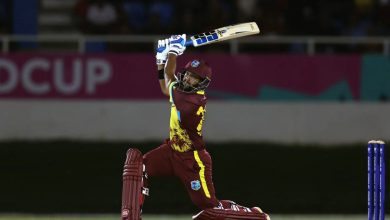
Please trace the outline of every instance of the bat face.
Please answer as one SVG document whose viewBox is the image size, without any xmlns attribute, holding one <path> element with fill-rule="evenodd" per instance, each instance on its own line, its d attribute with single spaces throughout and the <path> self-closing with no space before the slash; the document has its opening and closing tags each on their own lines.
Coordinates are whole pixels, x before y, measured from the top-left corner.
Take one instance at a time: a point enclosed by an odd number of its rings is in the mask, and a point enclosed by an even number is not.
<svg viewBox="0 0 390 220">
<path fill-rule="evenodd" d="M 196 47 L 208 44 L 240 37 L 247 36 L 260 33 L 260 31 L 256 23 L 254 22 L 250 22 L 248 23 L 244 23 L 233 25 L 228 26 L 216 29 L 212 31 L 203 33 L 196 35 L 192 36 L 189 45 L 192 43 L 192 45 Z"/>
</svg>

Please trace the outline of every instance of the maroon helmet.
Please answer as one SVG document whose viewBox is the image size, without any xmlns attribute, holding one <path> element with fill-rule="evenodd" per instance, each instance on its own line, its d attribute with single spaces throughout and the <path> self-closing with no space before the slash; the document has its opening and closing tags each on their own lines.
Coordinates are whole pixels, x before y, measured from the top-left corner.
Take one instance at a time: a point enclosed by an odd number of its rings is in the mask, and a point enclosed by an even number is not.
<svg viewBox="0 0 390 220">
<path fill-rule="evenodd" d="M 178 73 L 176 77 L 179 84 L 179 88 L 184 91 L 187 92 L 195 92 L 197 91 L 206 89 L 211 81 L 212 72 L 211 68 L 208 64 L 208 63 L 203 60 L 200 60 L 196 59 L 187 63 L 182 71 Z M 185 82 L 183 82 L 184 77 L 187 72 L 189 72 L 198 76 L 201 80 L 197 85 L 189 87 L 185 85 Z"/>
</svg>

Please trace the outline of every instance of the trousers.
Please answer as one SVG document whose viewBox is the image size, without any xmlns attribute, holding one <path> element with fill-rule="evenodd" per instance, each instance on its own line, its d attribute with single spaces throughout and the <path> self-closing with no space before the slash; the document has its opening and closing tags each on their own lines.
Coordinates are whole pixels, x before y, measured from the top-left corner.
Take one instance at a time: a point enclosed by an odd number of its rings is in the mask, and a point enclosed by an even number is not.
<svg viewBox="0 0 390 220">
<path fill-rule="evenodd" d="M 218 206 L 219 202 L 215 195 L 215 191 L 212 179 L 212 158 L 206 150 L 207 149 L 184 152 L 178 152 L 172 149 L 167 142 L 150 151 L 145 154 L 143 160 L 148 177 L 161 176 L 177 176 L 183 184 L 192 201 L 198 208 L 202 209 L 212 208 Z"/>
</svg>

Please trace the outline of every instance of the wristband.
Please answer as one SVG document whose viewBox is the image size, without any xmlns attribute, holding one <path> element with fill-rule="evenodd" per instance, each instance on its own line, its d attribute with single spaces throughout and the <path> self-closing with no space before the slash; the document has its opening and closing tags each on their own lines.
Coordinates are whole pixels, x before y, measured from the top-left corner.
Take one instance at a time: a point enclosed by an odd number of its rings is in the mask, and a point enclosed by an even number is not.
<svg viewBox="0 0 390 220">
<path fill-rule="evenodd" d="M 160 69 L 159 71 L 158 69 L 158 79 L 160 80 L 165 79 L 164 73 L 164 69 Z"/>
</svg>

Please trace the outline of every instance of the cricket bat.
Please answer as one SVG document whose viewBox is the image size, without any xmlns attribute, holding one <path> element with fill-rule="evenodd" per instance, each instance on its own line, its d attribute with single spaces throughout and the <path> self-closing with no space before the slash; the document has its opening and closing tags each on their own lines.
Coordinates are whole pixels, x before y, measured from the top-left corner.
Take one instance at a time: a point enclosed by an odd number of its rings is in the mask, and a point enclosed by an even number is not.
<svg viewBox="0 0 390 220">
<path fill-rule="evenodd" d="M 219 28 L 211 31 L 209 32 L 202 33 L 192 36 L 186 41 L 185 45 L 188 46 L 192 46 L 197 47 L 209 44 L 236 38 L 252 35 L 260 33 L 260 31 L 256 23 L 257 22 L 250 22 L 246 23 L 242 23 L 228 26 Z"/>
</svg>

